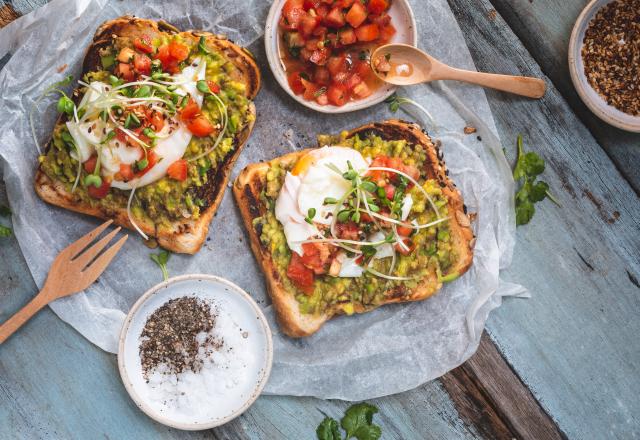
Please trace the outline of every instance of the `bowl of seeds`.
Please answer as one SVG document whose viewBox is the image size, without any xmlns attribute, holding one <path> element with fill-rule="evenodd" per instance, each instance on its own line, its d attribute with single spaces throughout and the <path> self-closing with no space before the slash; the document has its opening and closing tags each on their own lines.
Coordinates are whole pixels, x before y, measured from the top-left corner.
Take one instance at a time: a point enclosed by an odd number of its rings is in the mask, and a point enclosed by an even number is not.
<svg viewBox="0 0 640 440">
<path fill-rule="evenodd" d="M 199 430 L 212 428 L 228 422 L 242 413 L 257 399 L 269 377 L 272 361 L 272 339 L 268 324 L 258 305 L 238 286 L 219 277 L 208 275 L 186 275 L 172 278 L 150 289 L 134 305 L 125 320 L 119 341 L 118 366 L 126 389 L 137 406 L 150 417 L 163 424 L 185 430 Z"/>
<path fill-rule="evenodd" d="M 591 0 L 580 14 L 574 26 L 570 39 L 568 55 L 570 73 L 574 85 L 583 102 L 599 117 L 607 123 L 628 131 L 640 132 L 640 0 Z"/>
</svg>

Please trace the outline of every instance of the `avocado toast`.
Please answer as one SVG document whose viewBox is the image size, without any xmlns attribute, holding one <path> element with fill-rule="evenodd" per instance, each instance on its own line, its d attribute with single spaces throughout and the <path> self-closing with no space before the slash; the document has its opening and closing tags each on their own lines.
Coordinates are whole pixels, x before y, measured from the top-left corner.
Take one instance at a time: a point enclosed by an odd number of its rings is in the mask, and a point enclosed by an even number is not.
<svg viewBox="0 0 640 440">
<path fill-rule="evenodd" d="M 181 32 L 167 23 L 126 16 L 105 22 L 98 28 L 84 58 L 81 80 L 68 101 L 58 105 L 61 114 L 40 160 L 35 180 L 35 191 L 44 201 L 67 209 L 101 218 L 113 218 L 117 224 L 136 230 L 146 238 L 154 237 L 160 246 L 174 252 L 193 254 L 199 250 L 207 234 L 209 225 L 222 198 L 230 171 L 252 130 L 256 113 L 253 101 L 260 87 L 260 72 L 251 54 L 223 37 L 200 31 Z"/>
<path fill-rule="evenodd" d="M 304 337 L 312 334 L 335 315 L 367 312 L 384 304 L 423 300 L 464 273 L 471 266 L 475 240 L 461 195 L 449 177 L 438 149 L 417 125 L 397 120 L 390 120 L 363 126 L 337 136 L 319 136 L 319 148 L 291 153 L 267 162 L 249 165 L 240 173 L 233 186 L 233 191 L 250 238 L 252 249 L 265 275 L 267 286 L 283 332 L 291 337 Z"/>
</svg>

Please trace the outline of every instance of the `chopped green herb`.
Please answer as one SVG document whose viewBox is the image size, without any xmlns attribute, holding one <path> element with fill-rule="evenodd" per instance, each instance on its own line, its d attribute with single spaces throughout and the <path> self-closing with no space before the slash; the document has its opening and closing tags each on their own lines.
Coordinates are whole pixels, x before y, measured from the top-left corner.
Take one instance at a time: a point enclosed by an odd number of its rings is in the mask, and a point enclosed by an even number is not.
<svg viewBox="0 0 640 440">
<path fill-rule="evenodd" d="M 373 416 L 378 412 L 378 408 L 370 404 L 363 402 L 364 403 L 355 404 L 347 409 L 344 416 L 341 420 L 340 424 L 345 433 L 344 440 L 350 439 L 354 438 L 358 440 L 378 440 L 381 435 L 381 428 L 377 425 L 373 424 Z M 343 438 L 338 426 L 338 422 L 334 419 L 330 417 L 325 417 L 316 430 L 318 440 L 343 440 Z"/>
<path fill-rule="evenodd" d="M 206 46 L 206 38 L 203 36 L 201 36 L 199 40 L 198 47 L 199 52 L 205 54 L 210 54 L 210 52 Z"/>
<path fill-rule="evenodd" d="M 170 256 L 169 252 L 165 250 L 161 250 L 158 254 L 151 254 L 150 256 L 151 260 L 155 262 L 159 267 L 161 269 L 164 281 L 168 280 L 168 273 L 166 265 Z"/>
<path fill-rule="evenodd" d="M 516 164 L 513 171 L 513 177 L 516 182 L 522 181 L 522 184 L 515 194 L 515 202 L 516 224 L 518 226 L 529 223 L 535 212 L 534 204 L 543 200 L 547 197 L 559 206 L 561 206 L 555 197 L 549 192 L 549 185 L 545 182 L 540 180 L 536 182 L 536 178 L 544 171 L 545 167 L 544 161 L 539 155 L 534 152 L 524 152 L 522 135 L 518 135 L 517 140 L 517 144 L 518 154 Z"/>
</svg>

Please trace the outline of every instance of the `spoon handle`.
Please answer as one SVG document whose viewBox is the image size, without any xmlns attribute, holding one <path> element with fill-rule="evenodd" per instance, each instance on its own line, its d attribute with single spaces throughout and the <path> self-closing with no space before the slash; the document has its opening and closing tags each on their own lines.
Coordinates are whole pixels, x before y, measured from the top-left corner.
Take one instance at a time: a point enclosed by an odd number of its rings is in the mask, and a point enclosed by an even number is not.
<svg viewBox="0 0 640 440">
<path fill-rule="evenodd" d="M 522 76 L 516 76 L 477 72 L 451 68 L 442 73 L 442 79 L 448 79 L 462 81 L 475 84 L 532 98 L 541 98 L 544 94 L 546 90 L 546 84 L 542 79 Z"/>
</svg>

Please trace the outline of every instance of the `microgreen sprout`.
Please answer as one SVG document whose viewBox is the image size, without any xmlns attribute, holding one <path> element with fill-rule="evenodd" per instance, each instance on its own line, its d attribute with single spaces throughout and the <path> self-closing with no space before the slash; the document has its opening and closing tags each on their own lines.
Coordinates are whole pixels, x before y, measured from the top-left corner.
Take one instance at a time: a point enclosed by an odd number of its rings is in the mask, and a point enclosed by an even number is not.
<svg viewBox="0 0 640 440">
<path fill-rule="evenodd" d="M 305 219 L 306 222 L 310 224 L 313 224 L 313 218 L 315 217 L 316 213 L 316 209 L 314 208 L 309 208 L 307 215 L 307 216 Z"/>
<path fill-rule="evenodd" d="M 169 278 L 168 273 L 167 266 L 166 266 L 170 256 L 169 252 L 165 250 L 161 250 L 158 254 L 151 254 L 150 259 L 156 263 L 162 271 L 163 279 L 165 282 Z"/>
<path fill-rule="evenodd" d="M 203 36 L 201 36 L 199 40 L 198 47 L 199 52 L 205 54 L 209 54 L 210 52 L 206 46 L 206 38 Z"/>
</svg>

